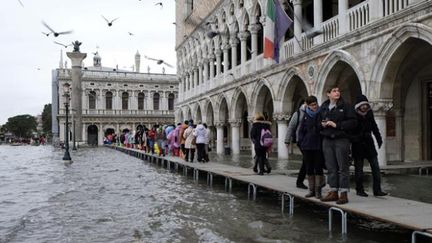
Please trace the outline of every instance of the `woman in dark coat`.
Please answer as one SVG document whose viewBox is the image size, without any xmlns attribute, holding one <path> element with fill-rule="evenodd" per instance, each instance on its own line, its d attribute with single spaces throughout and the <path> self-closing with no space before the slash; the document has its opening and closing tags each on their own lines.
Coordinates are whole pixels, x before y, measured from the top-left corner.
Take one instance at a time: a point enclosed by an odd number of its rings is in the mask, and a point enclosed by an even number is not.
<svg viewBox="0 0 432 243">
<path fill-rule="evenodd" d="M 264 166 L 266 163 L 267 167 L 267 172 L 269 172 L 270 174 L 271 168 L 269 165 L 266 157 L 268 148 L 261 146 L 260 140 L 261 138 L 261 131 L 264 129 L 269 129 L 270 131 L 271 122 L 267 121 L 265 121 L 264 115 L 260 113 L 256 113 L 254 121 L 251 129 L 250 136 L 250 137 L 254 145 L 255 152 L 256 156 L 256 162 L 258 163 L 259 167 L 259 175 L 263 175 L 264 173 Z M 256 164 L 253 169 L 256 170 Z"/>
<path fill-rule="evenodd" d="M 360 95 L 356 100 L 355 109 L 358 122 L 357 127 L 353 130 L 352 141 L 352 156 L 354 160 L 355 170 L 356 193 L 360 196 L 366 197 L 369 195 L 364 191 L 363 182 L 363 171 L 364 159 L 367 159 L 371 167 L 373 180 L 373 192 L 375 196 L 384 196 L 388 194 L 381 190 L 381 179 L 380 170 L 378 162 L 377 153 L 373 139 L 372 134 L 374 135 L 379 148 L 382 146 L 382 138 L 375 120 L 374 116 L 367 98 L 363 95 Z"/>
<path fill-rule="evenodd" d="M 309 192 L 305 197 L 312 197 L 314 196 L 319 199 L 321 198 L 321 190 L 323 182 L 323 169 L 324 161 L 322 151 L 320 131 L 320 123 L 319 114 L 320 110 L 316 96 L 308 96 L 305 100 L 307 106 L 305 110 L 305 114 L 302 120 L 299 121 L 298 144 L 303 154 L 303 161 L 306 167 L 306 172 L 308 176 Z"/>
</svg>

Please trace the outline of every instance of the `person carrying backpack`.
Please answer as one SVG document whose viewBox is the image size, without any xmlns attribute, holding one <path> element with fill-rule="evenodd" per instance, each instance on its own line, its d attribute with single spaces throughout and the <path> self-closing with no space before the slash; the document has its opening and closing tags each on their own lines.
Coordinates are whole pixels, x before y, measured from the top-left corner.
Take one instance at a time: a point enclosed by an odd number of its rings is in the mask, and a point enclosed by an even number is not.
<svg viewBox="0 0 432 243">
<path fill-rule="evenodd" d="M 265 121 L 263 113 L 257 112 L 250 133 L 250 137 L 254 146 L 256 157 L 256 161 L 259 167 L 259 175 L 263 175 L 265 170 L 264 169 L 264 165 L 267 164 L 267 172 L 270 173 L 271 169 L 268 163 L 267 156 L 267 152 L 271 147 L 272 143 L 271 128 L 271 122 Z M 255 164 L 254 169 L 257 173 Z"/>
<path fill-rule="evenodd" d="M 285 143 L 288 147 L 290 143 L 297 143 L 297 140 L 299 131 L 299 127 L 300 121 L 302 121 L 304 117 L 306 108 L 306 105 L 304 101 L 302 101 L 300 106 L 294 114 L 293 114 L 289 123 L 284 143 Z M 297 177 L 296 186 L 298 188 L 304 189 L 308 189 L 308 187 L 304 185 L 304 181 L 306 176 L 306 167 L 304 161 L 305 160 L 302 160 L 302 164 Z M 303 156 L 303 152 L 300 147 L 300 150 Z"/>
</svg>

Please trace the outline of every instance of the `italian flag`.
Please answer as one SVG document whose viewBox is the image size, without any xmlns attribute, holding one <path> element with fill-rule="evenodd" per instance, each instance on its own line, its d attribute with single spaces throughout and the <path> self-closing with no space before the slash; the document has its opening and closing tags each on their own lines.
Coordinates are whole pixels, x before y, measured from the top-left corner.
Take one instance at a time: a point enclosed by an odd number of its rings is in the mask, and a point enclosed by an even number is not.
<svg viewBox="0 0 432 243">
<path fill-rule="evenodd" d="M 279 60 L 279 42 L 281 41 L 289 27 L 294 23 L 285 12 L 282 8 L 279 0 L 268 0 L 267 5 L 267 10 L 265 27 L 264 32 L 264 58 L 274 59 L 278 64 Z"/>
<path fill-rule="evenodd" d="M 275 42 L 274 44 L 275 38 L 275 32 L 276 18 L 276 14 L 275 5 L 273 0 L 268 0 L 267 3 L 267 10 L 265 26 L 264 33 L 264 58 L 269 59 L 267 58 L 274 59 L 275 55 L 274 50 Z"/>
</svg>

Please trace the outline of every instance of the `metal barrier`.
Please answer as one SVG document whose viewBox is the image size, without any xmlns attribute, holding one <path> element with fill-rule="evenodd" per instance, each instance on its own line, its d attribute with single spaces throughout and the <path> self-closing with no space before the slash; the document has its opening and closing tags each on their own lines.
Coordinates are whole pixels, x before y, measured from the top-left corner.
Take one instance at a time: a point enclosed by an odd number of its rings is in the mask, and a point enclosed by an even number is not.
<svg viewBox="0 0 432 243">
<path fill-rule="evenodd" d="M 414 231 L 412 234 L 411 241 L 412 243 L 416 243 L 416 237 L 417 235 L 421 235 L 432 239 L 432 234 L 430 233 L 419 231 Z"/>
<path fill-rule="evenodd" d="M 255 202 L 257 190 L 257 186 L 255 184 L 251 183 L 249 183 L 248 188 L 248 199 L 250 199 L 251 186 L 252 188 L 252 194 L 253 192 L 252 200 L 254 200 Z"/>
<path fill-rule="evenodd" d="M 328 211 L 329 215 L 329 230 L 331 233 L 332 229 L 332 211 L 336 211 L 341 213 L 342 227 L 342 235 L 347 234 L 347 213 L 342 210 L 342 209 L 335 207 L 330 207 Z"/>
<path fill-rule="evenodd" d="M 213 179 L 213 173 L 209 172 L 207 172 L 207 182 L 208 186 L 212 187 Z"/>
<path fill-rule="evenodd" d="M 289 215 L 293 215 L 294 211 L 294 197 L 290 194 L 286 192 L 285 193 L 281 193 L 282 198 L 281 207 L 282 213 L 284 213 L 285 205 L 285 197 L 287 196 L 289 199 Z"/>
<path fill-rule="evenodd" d="M 198 181 L 199 179 L 199 170 L 195 168 L 194 167 L 193 173 L 193 177 L 195 181 Z"/>
<path fill-rule="evenodd" d="M 226 177 L 225 180 L 225 190 L 229 192 L 230 194 L 232 190 L 232 178 L 228 177 Z"/>
</svg>

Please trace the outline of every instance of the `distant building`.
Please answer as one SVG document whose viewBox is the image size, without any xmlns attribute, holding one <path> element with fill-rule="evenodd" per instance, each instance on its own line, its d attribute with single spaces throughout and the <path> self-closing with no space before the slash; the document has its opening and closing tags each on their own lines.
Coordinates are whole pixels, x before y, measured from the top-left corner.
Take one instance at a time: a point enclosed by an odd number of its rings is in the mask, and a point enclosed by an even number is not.
<svg viewBox="0 0 432 243">
<path fill-rule="evenodd" d="M 286 34 L 280 44 L 280 63 L 263 57 L 267 7 L 267 0 L 210 0 L 206 1 L 176 0 L 176 32 L 177 72 L 180 79 L 180 85 L 177 120 L 188 118 L 206 121 L 217 135 L 217 152 L 222 154 L 225 140 L 236 155 L 244 148 L 250 148 L 249 130 L 255 112 L 264 112 L 273 123 L 272 130 L 277 140 L 274 145 L 279 158 L 288 158 L 288 152 L 284 142 L 288 120 L 299 105 L 300 100 L 309 95 L 316 95 L 321 102 L 327 99 L 325 90 L 336 83 L 342 90 L 342 97 L 352 104 L 356 96 L 362 93 L 368 97 L 373 108 L 377 122 L 385 141 L 379 152 L 379 160 L 382 165 L 389 161 L 432 160 L 432 37 L 432 4 L 428 0 L 280 0 L 283 9 L 293 21 L 293 27 Z"/>
<path fill-rule="evenodd" d="M 166 124 L 174 122 L 174 105 L 178 96 L 178 81 L 176 75 L 169 74 L 143 73 L 121 70 L 114 68 L 103 67 L 100 56 L 97 51 L 93 58 L 93 66 L 82 68 L 82 92 L 83 135 L 82 142 L 90 144 L 102 144 L 104 136 L 110 133 L 118 134 L 126 130 L 136 130 L 137 125 L 143 125 L 150 127 L 156 124 Z M 63 92 L 63 83 L 71 83 L 71 69 L 67 68 L 67 63 L 64 67 L 62 57 L 59 68 L 52 71 L 52 130 L 54 142 L 64 141 L 65 133 L 65 110 Z M 140 59 L 139 53 L 136 53 L 135 58 L 136 71 L 139 71 Z M 73 134 L 73 114 L 69 118 L 71 131 L 71 139 Z M 72 112 L 75 108 L 71 106 Z"/>
</svg>

